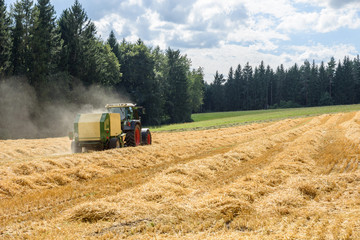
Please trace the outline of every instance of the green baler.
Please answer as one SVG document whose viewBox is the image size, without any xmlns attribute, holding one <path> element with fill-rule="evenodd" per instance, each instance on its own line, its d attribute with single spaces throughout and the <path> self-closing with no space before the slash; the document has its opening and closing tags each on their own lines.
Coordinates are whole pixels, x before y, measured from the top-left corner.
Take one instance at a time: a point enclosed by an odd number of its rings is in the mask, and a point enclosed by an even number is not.
<svg viewBox="0 0 360 240">
<path fill-rule="evenodd" d="M 126 146 L 134 146 L 151 144 L 152 140 L 150 131 L 146 128 L 142 128 L 139 113 L 140 107 L 136 107 L 136 105 L 127 103 L 121 103 L 117 104 L 110 104 L 106 105 L 108 112 L 104 113 L 100 113 L 78 114 L 74 122 L 74 129 L 72 145 L 71 146 L 73 153 L 80 153 L 84 148 L 90 150 L 101 150 L 114 148 L 118 148 Z"/>
</svg>

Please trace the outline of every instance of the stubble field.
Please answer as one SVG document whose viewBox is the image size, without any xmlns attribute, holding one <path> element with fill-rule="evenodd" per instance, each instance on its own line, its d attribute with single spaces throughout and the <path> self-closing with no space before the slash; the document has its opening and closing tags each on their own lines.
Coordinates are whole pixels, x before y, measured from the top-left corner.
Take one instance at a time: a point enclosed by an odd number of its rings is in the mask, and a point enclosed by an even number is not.
<svg viewBox="0 0 360 240">
<path fill-rule="evenodd" d="M 153 133 L 153 145 L 78 154 L 69 154 L 70 141 L 65 138 L 26 140 L 10 140 L 0 141 L 0 239 L 117 239 L 121 238 L 138 239 L 296 239 L 360 239 L 360 172 L 359 168 L 360 112 L 350 112 L 262 123 L 226 128 L 195 131 Z"/>
</svg>

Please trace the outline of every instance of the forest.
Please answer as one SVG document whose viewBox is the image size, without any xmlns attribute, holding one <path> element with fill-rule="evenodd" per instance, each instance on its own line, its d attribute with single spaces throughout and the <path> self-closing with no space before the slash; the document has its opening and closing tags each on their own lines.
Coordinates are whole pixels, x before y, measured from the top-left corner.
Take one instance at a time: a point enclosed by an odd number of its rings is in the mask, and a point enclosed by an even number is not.
<svg viewBox="0 0 360 240">
<path fill-rule="evenodd" d="M 360 103 L 360 58 L 351 59 L 347 57 L 337 62 L 333 57 L 326 64 L 306 61 L 301 65 L 295 64 L 287 69 L 281 64 L 275 70 L 263 62 L 254 68 L 247 62 L 243 67 L 239 64 L 235 69 L 231 67 L 227 76 L 216 71 L 212 83 L 205 82 L 203 68 L 191 69 L 191 59 L 177 50 L 170 48 L 163 50 L 158 47 L 148 46 L 140 39 L 134 43 L 116 39 L 113 30 L 105 41 L 98 36 L 95 25 L 88 17 L 86 11 L 78 1 L 58 15 L 54 12 L 54 7 L 49 0 L 39 0 L 35 3 L 30 0 L 19 0 L 9 7 L 6 6 L 4 0 L 0 0 L 0 82 L 13 81 L 14 78 L 25 78 L 28 84 L 34 89 L 39 105 L 52 103 L 65 105 L 70 104 L 85 104 L 88 98 L 80 96 L 81 92 L 74 90 L 81 86 L 85 89 L 97 86 L 124 96 L 131 101 L 146 108 L 146 114 L 143 119 L 147 126 L 191 121 L 191 114 L 199 112 L 247 110 L 346 104 Z M 31 118 L 44 118 L 40 110 L 30 112 Z"/>
<path fill-rule="evenodd" d="M 248 63 L 242 68 L 240 63 L 235 70 L 231 66 L 227 78 L 222 74 L 216 72 L 212 84 L 205 84 L 205 88 L 204 103 L 201 110 L 208 111 L 227 111 L 248 110 L 278 108 L 287 108 L 336 105 L 355 104 L 360 102 L 360 61 L 358 55 L 354 60 L 344 56 L 343 61 L 336 62 L 333 56 L 327 64 L 323 62 L 316 64 L 314 60 L 311 64 L 307 59 L 301 66 L 295 64 L 286 70 L 283 65 L 278 66 L 275 71 L 268 65 L 266 67 L 263 62 L 254 69 Z"/>
<path fill-rule="evenodd" d="M 30 0 L 19 0 L 12 5 L 8 12 L 4 0 L 0 0 L 0 78 L 4 81 L 11 81 L 16 77 L 25 77 L 28 83 L 35 91 L 39 104 L 59 103 L 63 105 L 76 103 L 80 106 L 89 100 L 81 96 L 81 91 L 74 91 L 80 84 L 84 89 L 94 86 L 100 86 L 103 91 L 111 90 L 126 99 L 144 107 L 146 111 L 143 121 L 148 125 L 158 125 L 162 123 L 169 123 L 191 121 L 191 113 L 199 111 L 204 92 L 203 70 L 199 68 L 190 70 L 191 60 L 179 50 L 168 49 L 162 50 L 158 47 L 147 47 L 141 39 L 134 43 L 128 42 L 124 39 L 119 42 L 112 31 L 105 42 L 97 35 L 96 28 L 93 22 L 89 19 L 85 10 L 80 3 L 76 0 L 71 7 L 63 11 L 57 19 L 54 7 L 49 0 L 38 0 L 36 4 Z M 43 118 L 43 113 L 39 110 L 31 113 L 31 118 Z"/>
</svg>

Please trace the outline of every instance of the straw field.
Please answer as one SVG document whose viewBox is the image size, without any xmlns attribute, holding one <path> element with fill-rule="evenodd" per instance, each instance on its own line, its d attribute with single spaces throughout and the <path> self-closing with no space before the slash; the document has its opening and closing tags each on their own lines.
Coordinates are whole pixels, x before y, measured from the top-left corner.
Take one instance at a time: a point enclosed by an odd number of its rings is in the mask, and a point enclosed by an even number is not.
<svg viewBox="0 0 360 240">
<path fill-rule="evenodd" d="M 180 132 L 161 132 L 153 134 L 153 145 L 77 154 L 69 154 L 70 141 L 65 138 L 0 141 L 0 238 L 9 239 L 160 239 L 360 239 L 360 172 L 359 168 L 360 112 L 350 112 L 295 119 L 288 119 L 275 122 L 259 123 L 227 128 Z"/>
</svg>

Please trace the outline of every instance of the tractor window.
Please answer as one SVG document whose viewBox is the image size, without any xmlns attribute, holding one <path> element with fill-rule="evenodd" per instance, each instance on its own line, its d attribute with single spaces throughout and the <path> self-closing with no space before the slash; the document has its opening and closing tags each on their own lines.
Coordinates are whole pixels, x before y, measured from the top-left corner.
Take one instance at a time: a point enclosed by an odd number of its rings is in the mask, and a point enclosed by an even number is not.
<svg viewBox="0 0 360 240">
<path fill-rule="evenodd" d="M 132 107 L 128 107 L 127 109 L 126 107 L 126 118 L 132 120 L 133 118 L 133 111 Z"/>
<path fill-rule="evenodd" d="M 125 108 L 115 107 L 111 108 L 108 108 L 108 111 L 111 113 L 120 113 L 121 119 L 122 122 L 126 117 L 126 113 Z"/>
<path fill-rule="evenodd" d="M 108 108 L 108 111 L 111 113 L 120 113 L 120 108 Z"/>
<path fill-rule="evenodd" d="M 121 121 L 123 121 L 126 117 L 126 112 L 124 108 L 119 108 L 120 113 L 121 117 Z"/>
</svg>

